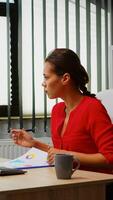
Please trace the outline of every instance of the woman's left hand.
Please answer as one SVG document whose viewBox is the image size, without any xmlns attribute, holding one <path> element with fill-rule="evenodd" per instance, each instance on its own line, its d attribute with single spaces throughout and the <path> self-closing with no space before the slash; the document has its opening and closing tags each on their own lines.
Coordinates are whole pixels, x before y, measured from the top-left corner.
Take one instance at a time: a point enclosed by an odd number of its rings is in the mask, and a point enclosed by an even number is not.
<svg viewBox="0 0 113 200">
<path fill-rule="evenodd" d="M 56 148 L 50 147 L 48 151 L 48 156 L 47 160 L 49 164 L 54 164 L 55 154 L 59 153 L 63 153 L 64 151 Z"/>
</svg>

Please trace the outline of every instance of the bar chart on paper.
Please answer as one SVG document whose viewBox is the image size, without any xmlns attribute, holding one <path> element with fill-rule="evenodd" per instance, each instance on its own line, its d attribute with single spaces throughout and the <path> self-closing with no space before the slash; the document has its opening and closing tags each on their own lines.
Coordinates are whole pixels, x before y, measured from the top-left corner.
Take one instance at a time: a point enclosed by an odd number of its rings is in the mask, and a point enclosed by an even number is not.
<svg viewBox="0 0 113 200">
<path fill-rule="evenodd" d="M 47 162 L 47 152 L 45 152 L 35 148 L 31 148 L 31 149 L 26 152 L 26 153 L 19 157 L 15 159 L 11 160 L 8 161 L 3 163 L 2 166 L 12 168 L 22 169 L 33 168 L 45 167 L 49 167 L 50 166 Z"/>
</svg>

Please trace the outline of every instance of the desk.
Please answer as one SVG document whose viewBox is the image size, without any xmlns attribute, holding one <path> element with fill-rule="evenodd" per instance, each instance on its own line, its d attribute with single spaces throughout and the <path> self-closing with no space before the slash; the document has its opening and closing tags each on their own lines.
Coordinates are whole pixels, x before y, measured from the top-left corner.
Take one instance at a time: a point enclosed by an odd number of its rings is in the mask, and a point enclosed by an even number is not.
<svg viewBox="0 0 113 200">
<path fill-rule="evenodd" d="M 98 173 L 79 170 L 78 170 L 73 174 L 72 179 L 66 180 L 59 180 L 56 178 L 55 171 L 54 167 L 48 167 L 46 168 L 30 169 L 26 174 L 22 175 L 16 175 L 10 176 L 0 177 L 0 200 L 26 200 L 24 199 L 31 200 L 96 200 L 105 200 L 105 187 L 108 182 L 113 182 L 113 175 Z"/>
</svg>

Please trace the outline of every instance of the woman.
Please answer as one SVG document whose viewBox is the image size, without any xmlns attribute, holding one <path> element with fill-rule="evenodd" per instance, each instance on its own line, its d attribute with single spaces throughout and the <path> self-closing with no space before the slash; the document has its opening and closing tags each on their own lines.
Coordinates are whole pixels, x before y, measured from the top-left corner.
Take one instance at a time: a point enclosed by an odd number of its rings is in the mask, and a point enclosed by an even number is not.
<svg viewBox="0 0 113 200">
<path fill-rule="evenodd" d="M 12 132 L 12 138 L 16 144 L 28 147 L 34 147 L 48 152 L 48 163 L 52 164 L 54 161 L 54 155 L 57 153 L 73 154 L 72 155 L 80 160 L 80 168 L 85 170 L 89 170 L 109 173 L 113 173 L 113 127 L 109 116 L 108 115 L 106 110 L 99 100 L 96 99 L 94 94 L 92 94 L 87 90 L 86 85 L 89 80 L 87 73 L 81 64 L 78 57 L 72 50 L 63 48 L 65 49 L 55 49 L 49 54 L 45 60 L 44 71 L 44 80 L 42 84 L 46 93 L 50 99 L 61 98 L 63 102 L 58 103 L 53 107 L 51 117 L 51 130 L 53 145 L 53 147 L 51 147 L 46 144 L 42 143 L 35 139 L 30 136 L 26 131 L 13 129 Z"/>
</svg>

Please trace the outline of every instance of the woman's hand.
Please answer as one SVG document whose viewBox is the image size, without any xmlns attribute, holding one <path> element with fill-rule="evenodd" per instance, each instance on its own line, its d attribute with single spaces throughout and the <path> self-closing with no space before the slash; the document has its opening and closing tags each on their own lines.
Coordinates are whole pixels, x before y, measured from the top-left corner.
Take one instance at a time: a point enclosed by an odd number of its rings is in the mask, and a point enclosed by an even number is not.
<svg viewBox="0 0 113 200">
<path fill-rule="evenodd" d="M 49 164 L 54 164 L 55 156 L 55 154 L 60 153 L 58 154 L 63 154 L 67 152 L 68 151 L 58 149 L 53 147 L 49 147 L 48 154 L 48 156 L 47 160 Z"/>
<path fill-rule="evenodd" d="M 11 132 L 11 136 L 15 144 L 16 144 L 26 147 L 33 147 L 34 141 L 33 137 L 24 130 L 22 129 L 12 129 Z"/>
</svg>

